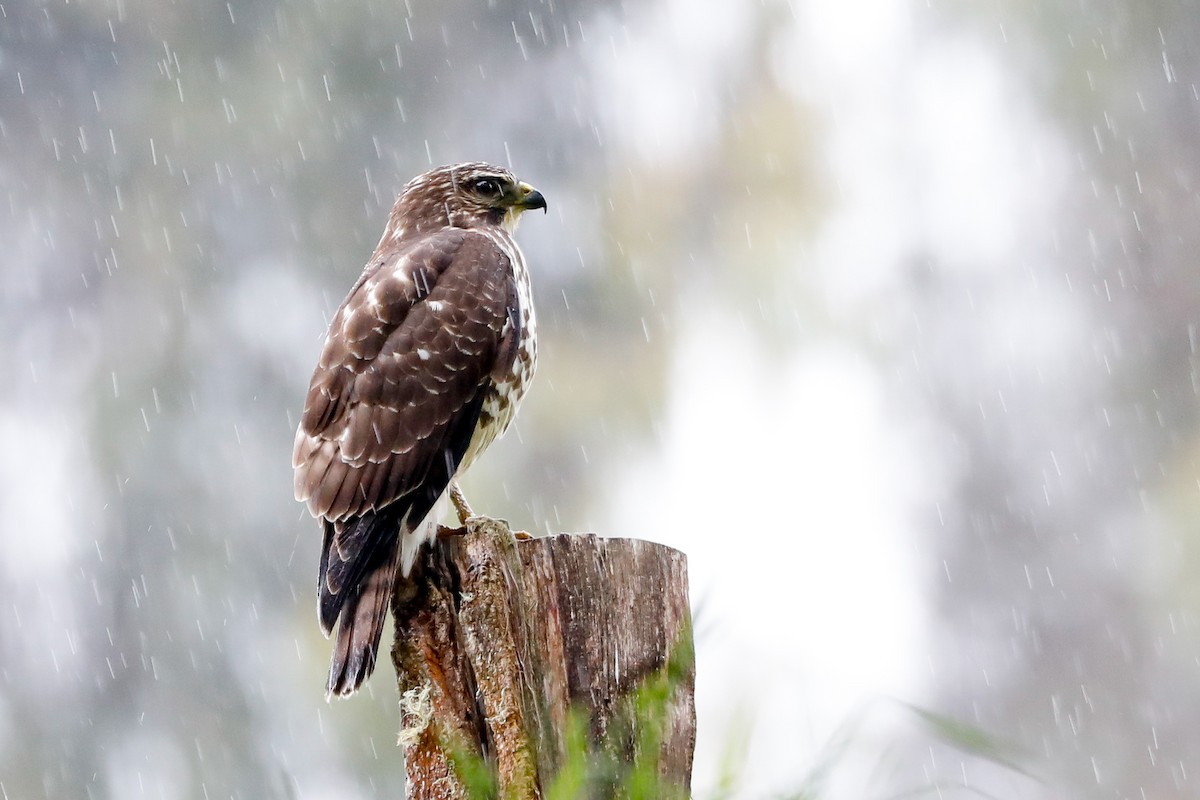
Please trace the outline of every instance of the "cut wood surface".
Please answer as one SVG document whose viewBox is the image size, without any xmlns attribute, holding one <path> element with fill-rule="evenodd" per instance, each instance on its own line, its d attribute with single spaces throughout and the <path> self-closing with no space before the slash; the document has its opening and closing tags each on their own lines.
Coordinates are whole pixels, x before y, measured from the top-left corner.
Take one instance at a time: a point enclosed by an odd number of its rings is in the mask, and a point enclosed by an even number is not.
<svg viewBox="0 0 1200 800">
<path fill-rule="evenodd" d="M 411 799 L 458 800 L 468 796 L 461 765 L 486 760 L 495 774 L 501 798 L 539 798 L 566 760 L 572 708 L 583 715 L 597 753 L 606 753 L 619 764 L 649 764 L 663 783 L 686 795 L 690 780 L 695 732 L 694 685 L 685 555 L 669 547 L 635 539 L 606 539 L 585 533 L 516 540 L 503 521 L 473 516 L 460 535 L 445 535 L 394 599 L 396 637 L 393 655 L 401 698 L 401 732 Z M 651 720 L 638 717 L 631 704 L 639 689 L 654 680 L 667 689 Z M 644 752 L 649 741 L 656 752 Z"/>
</svg>

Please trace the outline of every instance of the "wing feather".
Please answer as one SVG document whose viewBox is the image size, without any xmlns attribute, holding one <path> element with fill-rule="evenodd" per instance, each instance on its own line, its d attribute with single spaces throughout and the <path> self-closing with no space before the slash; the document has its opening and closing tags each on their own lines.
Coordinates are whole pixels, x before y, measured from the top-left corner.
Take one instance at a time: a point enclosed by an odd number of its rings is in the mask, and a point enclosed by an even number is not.
<svg viewBox="0 0 1200 800">
<path fill-rule="evenodd" d="M 451 438 L 470 437 L 478 418 L 482 390 L 490 381 L 505 330 L 512 279 L 508 257 L 483 233 L 449 227 L 426 236 L 402 249 L 378 253 L 334 316 L 310 389 L 294 450 L 296 495 L 317 516 L 336 521 L 384 508 L 417 489 L 432 471 L 444 474 L 446 466 L 434 463 L 446 458 Z M 446 487 L 443 481 L 433 499 Z"/>
</svg>

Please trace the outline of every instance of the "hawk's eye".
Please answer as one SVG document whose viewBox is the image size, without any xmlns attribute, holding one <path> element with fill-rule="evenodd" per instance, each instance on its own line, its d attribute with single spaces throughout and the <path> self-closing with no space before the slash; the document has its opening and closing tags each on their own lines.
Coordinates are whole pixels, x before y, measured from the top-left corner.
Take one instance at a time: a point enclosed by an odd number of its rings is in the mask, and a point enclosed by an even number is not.
<svg viewBox="0 0 1200 800">
<path fill-rule="evenodd" d="M 499 197 L 502 193 L 502 188 L 498 180 L 491 178 L 479 178 L 471 182 L 471 187 L 474 192 L 484 197 L 490 198 Z"/>
</svg>

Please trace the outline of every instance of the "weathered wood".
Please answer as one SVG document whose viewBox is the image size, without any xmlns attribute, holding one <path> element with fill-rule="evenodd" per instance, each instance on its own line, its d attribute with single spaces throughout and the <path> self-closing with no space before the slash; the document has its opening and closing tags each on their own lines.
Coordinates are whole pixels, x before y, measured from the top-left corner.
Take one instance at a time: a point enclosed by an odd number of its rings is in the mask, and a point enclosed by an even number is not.
<svg viewBox="0 0 1200 800">
<path fill-rule="evenodd" d="M 461 535 L 446 536 L 395 600 L 396 638 L 393 654 L 401 697 L 401 737 L 409 780 L 409 797 L 421 800 L 460 800 L 467 790 L 455 764 L 487 757 L 501 798 L 539 798 L 567 760 L 581 758 L 568 741 L 572 708 L 584 714 L 596 757 L 652 769 L 663 783 L 686 795 L 690 780 L 695 731 L 694 687 L 685 555 L 668 547 L 633 539 L 603 539 L 587 533 L 517 540 L 503 522 L 475 516 Z M 647 681 L 662 690 L 650 716 L 636 714 L 635 699 L 645 706 Z"/>
</svg>

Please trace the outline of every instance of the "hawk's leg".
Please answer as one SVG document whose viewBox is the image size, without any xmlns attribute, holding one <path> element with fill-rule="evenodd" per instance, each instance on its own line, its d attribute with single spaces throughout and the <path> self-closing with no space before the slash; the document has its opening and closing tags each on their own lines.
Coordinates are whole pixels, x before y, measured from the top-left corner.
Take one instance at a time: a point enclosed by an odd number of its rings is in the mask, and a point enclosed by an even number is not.
<svg viewBox="0 0 1200 800">
<path fill-rule="evenodd" d="M 467 502 L 456 480 L 452 481 L 449 486 L 450 499 L 456 511 L 460 521 L 463 525 L 467 525 L 467 520 L 475 514 Z"/>
<path fill-rule="evenodd" d="M 455 508 L 461 524 L 466 527 L 469 518 L 474 517 L 475 514 L 466 500 L 457 482 L 453 481 L 449 486 L 449 497 Z M 512 531 L 513 536 L 518 540 L 525 540 L 535 538 L 529 533 L 525 531 Z M 459 535 L 463 529 L 456 529 L 452 533 L 447 529 L 448 535 Z"/>
</svg>

